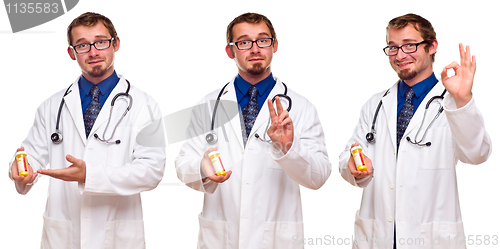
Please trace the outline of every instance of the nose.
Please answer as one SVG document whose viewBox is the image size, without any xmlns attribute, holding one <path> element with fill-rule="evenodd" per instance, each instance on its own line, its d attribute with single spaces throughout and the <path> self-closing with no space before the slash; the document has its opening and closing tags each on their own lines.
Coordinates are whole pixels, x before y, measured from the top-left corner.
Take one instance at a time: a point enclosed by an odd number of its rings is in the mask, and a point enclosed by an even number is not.
<svg viewBox="0 0 500 249">
<path fill-rule="evenodd" d="M 90 56 L 94 56 L 99 54 L 99 50 L 95 47 L 95 44 L 94 44 L 90 46 L 90 51 L 88 52 Z"/>
<path fill-rule="evenodd" d="M 407 54 L 403 52 L 401 48 L 399 48 L 396 55 L 396 59 L 399 61 L 401 61 L 401 60 L 406 58 L 407 56 Z"/>
<path fill-rule="evenodd" d="M 252 41 L 252 47 L 250 48 L 250 52 L 253 53 L 259 53 L 260 51 L 260 47 L 258 47 L 257 42 L 258 41 Z"/>
</svg>

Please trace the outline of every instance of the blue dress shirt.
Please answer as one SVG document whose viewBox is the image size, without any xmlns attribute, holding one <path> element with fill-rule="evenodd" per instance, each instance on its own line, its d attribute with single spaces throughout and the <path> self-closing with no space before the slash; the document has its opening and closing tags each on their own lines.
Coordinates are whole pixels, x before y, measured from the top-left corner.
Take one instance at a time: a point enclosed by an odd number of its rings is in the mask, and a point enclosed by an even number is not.
<svg viewBox="0 0 500 249">
<path fill-rule="evenodd" d="M 101 105 L 101 109 L 103 107 L 105 102 L 109 96 L 112 91 L 119 81 L 119 77 L 117 75 L 115 70 L 113 74 L 104 80 L 97 84 L 101 92 L 99 99 Z M 89 81 L 82 75 L 78 82 L 80 92 L 80 96 L 82 108 L 82 113 L 85 113 L 85 111 L 90 104 L 92 97 L 90 94 L 90 89 L 94 84 Z"/>
<path fill-rule="evenodd" d="M 259 111 L 266 104 L 266 100 L 268 96 L 274 87 L 276 83 L 272 74 L 272 72 L 268 77 L 254 85 L 258 88 L 257 102 L 259 106 Z M 235 87 L 237 99 L 239 105 L 242 111 L 250 100 L 250 96 L 246 94 L 251 85 L 239 75 L 235 78 Z"/>
<path fill-rule="evenodd" d="M 415 94 L 413 98 L 413 104 L 415 112 L 426 96 L 438 82 L 438 80 L 433 72 L 432 75 L 412 87 Z M 404 81 L 400 80 L 398 86 L 398 107 L 397 109 L 398 117 L 404 105 L 405 99 L 405 92 L 409 87 Z"/>
</svg>

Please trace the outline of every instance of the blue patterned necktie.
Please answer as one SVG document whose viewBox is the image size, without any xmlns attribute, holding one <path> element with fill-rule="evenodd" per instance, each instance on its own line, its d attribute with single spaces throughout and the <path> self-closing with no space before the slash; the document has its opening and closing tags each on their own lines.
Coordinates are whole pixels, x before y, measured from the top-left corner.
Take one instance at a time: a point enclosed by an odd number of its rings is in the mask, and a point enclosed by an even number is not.
<svg viewBox="0 0 500 249">
<path fill-rule="evenodd" d="M 401 139 L 404 134 L 407 127 L 411 119 L 414 114 L 414 107 L 412 101 L 414 95 L 415 95 L 413 90 L 410 86 L 405 93 L 405 100 L 404 105 L 401 111 L 398 116 L 397 125 L 397 147 L 399 148 L 400 143 Z"/>
<path fill-rule="evenodd" d="M 242 129 L 245 145 L 256 119 L 259 112 L 259 107 L 257 102 L 257 98 L 258 90 L 253 84 L 249 89 L 247 93 L 250 97 L 250 101 L 249 102 L 245 107 L 242 112 L 245 127 Z"/>
<path fill-rule="evenodd" d="M 101 106 L 99 102 L 100 89 L 95 84 L 90 90 L 90 94 L 92 97 L 92 99 L 84 114 L 84 120 L 85 130 L 87 138 L 88 138 L 89 134 L 91 131 L 95 121 L 101 109 Z"/>
</svg>

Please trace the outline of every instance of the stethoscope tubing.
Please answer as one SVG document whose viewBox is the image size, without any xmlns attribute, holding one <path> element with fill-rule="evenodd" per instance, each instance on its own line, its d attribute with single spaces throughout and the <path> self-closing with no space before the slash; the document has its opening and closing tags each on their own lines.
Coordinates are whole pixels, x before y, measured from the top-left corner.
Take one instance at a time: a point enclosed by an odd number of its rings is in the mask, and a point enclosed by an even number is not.
<svg viewBox="0 0 500 249">
<path fill-rule="evenodd" d="M 115 95 L 111 102 L 110 116 L 109 117 L 108 122 L 103 133 L 103 139 L 99 138 L 98 134 L 94 134 L 95 138 L 104 143 L 113 143 L 119 144 L 121 140 L 117 140 L 113 142 L 111 141 L 118 126 L 121 122 L 125 116 L 130 110 L 132 106 L 133 100 L 132 96 L 129 95 L 130 85 L 130 81 L 126 80 L 128 86 L 126 92 L 119 93 Z M 109 126 L 115 102 L 121 96 L 127 97 L 129 99 L 127 108 L 126 109 L 117 123 L 109 139 L 104 139 L 104 136 Z M 65 98 L 68 94 L 72 92 L 70 89 L 73 85 L 72 83 L 67 89 L 61 100 L 58 111 L 56 122 L 56 131 L 51 135 L 51 139 L 54 144 L 58 144 L 62 142 L 63 138 L 62 133 L 59 129 L 59 126 L 63 107 L 65 102 Z"/>
</svg>

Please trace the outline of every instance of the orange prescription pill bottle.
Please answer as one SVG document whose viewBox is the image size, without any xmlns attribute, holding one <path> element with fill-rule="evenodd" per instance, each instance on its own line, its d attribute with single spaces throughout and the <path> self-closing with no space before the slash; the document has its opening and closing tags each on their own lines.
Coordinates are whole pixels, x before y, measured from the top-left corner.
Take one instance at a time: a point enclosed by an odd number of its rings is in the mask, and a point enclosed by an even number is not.
<svg viewBox="0 0 500 249">
<path fill-rule="evenodd" d="M 217 176 L 223 175 L 227 175 L 226 174 L 225 168 L 224 168 L 218 151 L 214 151 L 208 154 L 208 155 L 211 161 Z"/>
<path fill-rule="evenodd" d="M 360 146 L 356 146 L 352 148 L 351 149 L 351 153 L 352 155 L 358 171 L 367 171 L 366 164 L 364 156 L 362 152 L 362 148 Z"/>
<path fill-rule="evenodd" d="M 16 153 L 16 158 L 18 167 L 19 175 L 26 176 L 28 176 L 29 173 L 28 168 L 27 155 L 24 151 L 20 151 Z"/>
</svg>

